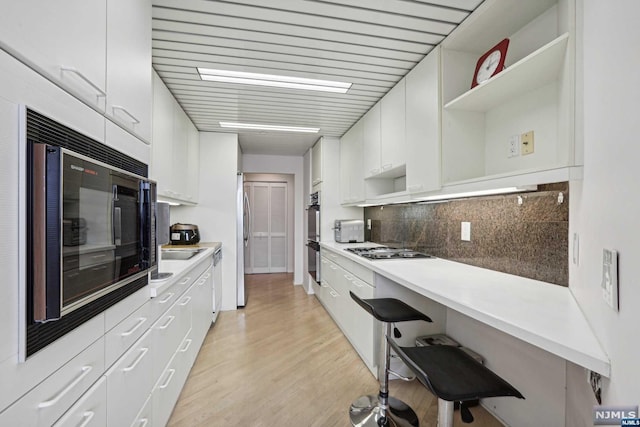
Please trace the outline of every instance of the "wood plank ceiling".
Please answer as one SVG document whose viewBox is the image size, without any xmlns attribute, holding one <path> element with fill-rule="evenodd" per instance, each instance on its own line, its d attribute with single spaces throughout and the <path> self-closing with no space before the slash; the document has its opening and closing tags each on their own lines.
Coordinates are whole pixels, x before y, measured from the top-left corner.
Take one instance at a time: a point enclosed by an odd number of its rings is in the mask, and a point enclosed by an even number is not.
<svg viewBox="0 0 640 427">
<path fill-rule="evenodd" d="M 200 131 L 223 131 L 218 122 L 225 121 L 277 125 L 319 127 L 319 134 L 300 134 L 247 131 L 239 132 L 239 139 L 244 153 L 301 155 L 322 135 L 341 136 L 390 89 L 484 0 L 163 0 L 153 0 L 153 67 Z M 196 67 L 310 78 L 354 83 L 346 94 L 330 93 L 201 81 Z"/>
</svg>

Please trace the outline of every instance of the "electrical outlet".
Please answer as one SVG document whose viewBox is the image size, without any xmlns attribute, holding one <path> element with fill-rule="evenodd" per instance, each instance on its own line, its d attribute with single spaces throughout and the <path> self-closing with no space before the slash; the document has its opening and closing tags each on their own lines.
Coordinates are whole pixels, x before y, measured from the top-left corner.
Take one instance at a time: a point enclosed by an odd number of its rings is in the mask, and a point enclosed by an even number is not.
<svg viewBox="0 0 640 427">
<path fill-rule="evenodd" d="M 507 154 L 508 158 L 516 157 L 519 156 L 520 150 L 520 135 L 512 135 L 509 137 L 508 146 L 508 150 Z"/>
<path fill-rule="evenodd" d="M 618 256 L 617 251 L 604 248 L 603 253 L 602 280 L 602 296 L 606 303 L 615 311 L 619 311 L 618 284 Z"/>
<path fill-rule="evenodd" d="M 521 136 L 521 154 L 524 155 L 532 154 L 534 151 L 534 131 L 528 131 L 530 132 L 523 133 Z"/>
<path fill-rule="evenodd" d="M 466 241 L 471 241 L 470 234 L 471 231 L 470 222 L 462 222 L 461 225 L 461 240 Z"/>
</svg>

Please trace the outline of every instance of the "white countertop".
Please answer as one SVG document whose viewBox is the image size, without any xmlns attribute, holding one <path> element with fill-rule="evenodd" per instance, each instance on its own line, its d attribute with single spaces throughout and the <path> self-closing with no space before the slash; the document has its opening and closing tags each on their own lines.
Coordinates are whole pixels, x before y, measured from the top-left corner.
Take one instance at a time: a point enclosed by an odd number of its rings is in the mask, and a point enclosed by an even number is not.
<svg viewBox="0 0 640 427">
<path fill-rule="evenodd" d="M 158 271 L 161 273 L 174 273 L 170 276 L 161 280 L 150 280 L 150 296 L 153 298 L 159 296 L 174 284 L 188 271 L 201 262 L 208 258 L 212 258 L 215 251 L 221 247 L 221 244 L 217 242 L 188 247 L 191 249 L 197 247 L 204 250 L 196 255 L 192 258 L 187 260 L 162 260 L 162 254 L 158 264 Z M 181 250 L 178 248 L 172 248 L 172 250 Z M 181 248 L 185 248 L 183 245 Z"/>
<path fill-rule="evenodd" d="M 343 244 L 332 242 L 321 242 L 321 247 L 338 253 L 409 289 L 470 317 L 572 362 L 608 377 L 610 373 L 610 361 L 591 329 L 569 288 L 438 258 L 428 259 L 369 260 L 343 250 L 348 247 L 373 245 L 371 243 L 359 244 Z"/>
</svg>

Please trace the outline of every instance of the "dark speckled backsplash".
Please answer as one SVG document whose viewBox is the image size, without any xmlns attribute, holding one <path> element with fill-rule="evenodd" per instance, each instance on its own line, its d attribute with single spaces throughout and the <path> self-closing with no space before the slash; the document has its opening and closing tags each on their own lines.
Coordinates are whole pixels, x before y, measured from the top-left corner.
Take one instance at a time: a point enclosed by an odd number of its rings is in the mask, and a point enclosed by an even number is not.
<svg viewBox="0 0 640 427">
<path fill-rule="evenodd" d="M 491 196 L 430 204 L 407 204 L 365 208 L 364 220 L 371 219 L 372 229 L 368 233 L 367 240 L 395 247 L 406 247 L 426 252 L 441 258 L 561 285 L 568 286 L 568 221 L 569 215 L 568 182 L 539 186 L 538 192 L 520 193 L 523 203 L 518 205 L 518 195 Z M 461 225 L 463 221 L 471 223 L 471 241 L 461 241 Z M 562 191 L 564 200 L 558 204 L 558 195 Z"/>
</svg>

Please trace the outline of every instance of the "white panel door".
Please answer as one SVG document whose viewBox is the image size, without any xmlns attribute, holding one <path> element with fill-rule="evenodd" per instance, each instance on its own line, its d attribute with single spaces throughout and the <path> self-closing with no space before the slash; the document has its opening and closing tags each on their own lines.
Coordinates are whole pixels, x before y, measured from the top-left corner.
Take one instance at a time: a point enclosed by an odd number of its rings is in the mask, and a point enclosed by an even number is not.
<svg viewBox="0 0 640 427">
<path fill-rule="evenodd" d="M 255 182 L 247 182 L 244 187 L 249 197 L 251 208 L 251 226 L 249 243 L 245 252 L 245 274 L 287 272 L 287 183 Z"/>
</svg>

